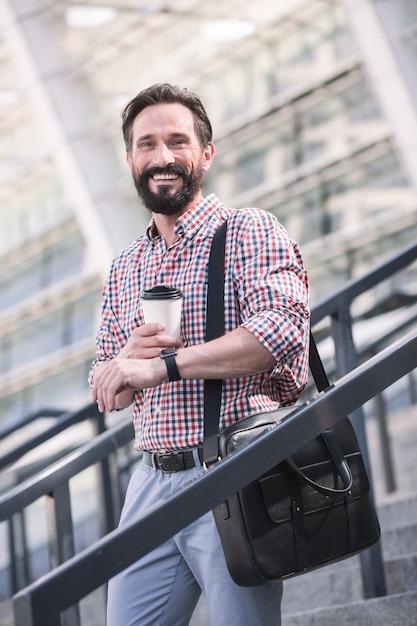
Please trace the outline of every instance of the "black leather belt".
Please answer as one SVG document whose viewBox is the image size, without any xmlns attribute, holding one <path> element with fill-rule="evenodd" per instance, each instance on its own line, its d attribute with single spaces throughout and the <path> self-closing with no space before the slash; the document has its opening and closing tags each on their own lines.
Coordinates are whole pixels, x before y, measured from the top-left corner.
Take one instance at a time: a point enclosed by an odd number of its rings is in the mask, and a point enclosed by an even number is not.
<svg viewBox="0 0 417 626">
<path fill-rule="evenodd" d="M 147 465 L 160 470 L 165 473 L 172 473 L 186 470 L 195 467 L 195 463 L 193 449 L 187 449 L 174 452 L 168 452 L 152 453 L 148 451 L 143 451 L 142 461 Z M 203 453 L 202 446 L 198 446 L 198 457 L 202 463 Z"/>
</svg>

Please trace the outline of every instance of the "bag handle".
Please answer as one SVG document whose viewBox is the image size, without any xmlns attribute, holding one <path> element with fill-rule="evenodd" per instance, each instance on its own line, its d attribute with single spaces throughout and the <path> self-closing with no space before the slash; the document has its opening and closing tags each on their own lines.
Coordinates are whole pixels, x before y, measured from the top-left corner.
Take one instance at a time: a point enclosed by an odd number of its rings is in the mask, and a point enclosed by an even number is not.
<svg viewBox="0 0 417 626">
<path fill-rule="evenodd" d="M 342 479 L 344 487 L 339 489 L 328 487 L 314 481 L 307 476 L 296 464 L 290 456 L 284 460 L 297 474 L 301 479 L 311 485 L 317 491 L 325 495 L 338 495 L 346 494 L 351 491 L 353 483 L 353 478 L 352 473 L 337 439 L 334 433 L 331 429 L 326 429 L 321 435 L 328 448 L 338 473 Z"/>
<path fill-rule="evenodd" d="M 205 340 L 209 341 L 224 334 L 224 262 L 227 222 L 226 220 L 218 229 L 213 237 L 208 264 L 208 277 L 206 331 Z M 207 379 L 204 383 L 204 421 L 203 462 L 206 466 L 219 460 L 218 433 L 221 403 L 222 385 L 222 380 Z M 353 483 L 353 478 L 348 464 L 333 432 L 329 428 L 321 434 L 327 446 L 344 485 L 344 489 L 332 489 L 313 481 L 302 472 L 290 457 L 285 460 L 299 476 L 318 491 L 326 495 L 344 494 L 350 491 Z M 318 391 L 323 391 L 328 388 L 330 384 L 314 339 L 310 330 L 309 365 Z"/>
<path fill-rule="evenodd" d="M 344 487 L 340 489 L 330 488 L 314 481 L 304 474 L 298 467 L 290 456 L 285 460 L 288 464 L 302 479 L 318 491 L 324 495 L 339 495 L 348 493 L 351 489 L 353 484 L 353 476 L 344 454 L 334 433 L 331 429 L 327 429 L 320 434 L 329 450 L 338 472 L 343 481 Z M 329 381 L 314 338 L 310 330 L 309 345 L 309 365 L 316 387 L 319 392 L 324 391 L 331 386 Z"/>
</svg>

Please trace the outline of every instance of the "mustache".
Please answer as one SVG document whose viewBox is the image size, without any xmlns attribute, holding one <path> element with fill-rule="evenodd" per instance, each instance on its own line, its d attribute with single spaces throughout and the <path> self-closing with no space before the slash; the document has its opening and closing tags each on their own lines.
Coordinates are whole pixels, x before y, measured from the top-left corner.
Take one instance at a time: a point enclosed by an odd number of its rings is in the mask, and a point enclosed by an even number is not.
<svg viewBox="0 0 417 626">
<path fill-rule="evenodd" d="M 161 167 L 155 166 L 147 168 L 142 172 L 142 176 L 146 179 L 148 179 L 153 176 L 157 174 L 172 174 L 184 177 L 188 176 L 185 168 L 178 164 L 174 164 L 166 167 Z"/>
</svg>

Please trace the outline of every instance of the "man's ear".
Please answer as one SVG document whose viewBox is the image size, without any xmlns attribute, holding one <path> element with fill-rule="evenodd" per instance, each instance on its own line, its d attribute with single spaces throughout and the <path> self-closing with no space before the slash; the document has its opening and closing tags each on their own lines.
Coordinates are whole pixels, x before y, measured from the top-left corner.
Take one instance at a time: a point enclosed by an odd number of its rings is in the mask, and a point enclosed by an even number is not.
<svg viewBox="0 0 417 626">
<path fill-rule="evenodd" d="M 132 167 L 132 162 L 131 155 L 130 151 L 126 151 L 126 160 L 130 168 Z"/>
<path fill-rule="evenodd" d="M 203 171 L 208 171 L 210 168 L 212 164 L 214 158 L 215 152 L 215 148 L 214 144 L 211 142 L 207 144 L 203 150 Z"/>
</svg>

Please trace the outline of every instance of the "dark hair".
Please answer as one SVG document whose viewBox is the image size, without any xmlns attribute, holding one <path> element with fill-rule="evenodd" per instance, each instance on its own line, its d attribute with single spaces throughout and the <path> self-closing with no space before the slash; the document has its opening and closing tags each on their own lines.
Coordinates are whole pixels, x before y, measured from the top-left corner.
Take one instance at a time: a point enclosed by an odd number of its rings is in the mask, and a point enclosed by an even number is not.
<svg viewBox="0 0 417 626">
<path fill-rule="evenodd" d="M 151 86 L 138 93 L 126 106 L 122 112 L 122 128 L 126 149 L 129 152 L 132 146 L 132 126 L 137 115 L 148 106 L 159 104 L 179 103 L 190 109 L 194 117 L 194 121 L 195 131 L 200 143 L 203 148 L 212 141 L 212 127 L 206 112 L 198 96 L 184 88 L 165 83 L 159 83 Z"/>
</svg>

